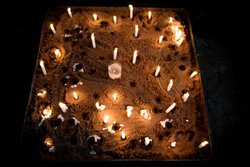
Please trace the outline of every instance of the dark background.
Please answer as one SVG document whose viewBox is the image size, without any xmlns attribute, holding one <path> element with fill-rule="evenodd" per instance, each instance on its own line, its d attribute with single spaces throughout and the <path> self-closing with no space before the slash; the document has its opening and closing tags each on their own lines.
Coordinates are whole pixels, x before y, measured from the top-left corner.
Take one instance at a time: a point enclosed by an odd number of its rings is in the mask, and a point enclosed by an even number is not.
<svg viewBox="0 0 250 167">
<path fill-rule="evenodd" d="M 249 83 L 247 80 L 249 76 L 247 68 L 248 67 L 247 56 L 250 56 L 246 47 L 240 39 L 245 38 L 249 32 L 243 16 L 243 5 L 240 9 L 234 5 L 226 1 L 210 0 L 144 0 L 139 1 L 117 0 L 58 0 L 46 1 L 38 0 L 33 2 L 17 1 L 19 2 L 10 1 L 8 12 L 1 16 L 8 21 L 2 21 L 8 30 L 1 33 L 8 32 L 7 36 L 7 47 L 3 49 L 7 51 L 7 61 L 0 61 L 6 65 L 4 80 L 9 82 L 4 84 L 4 88 L 11 92 L 7 96 L 7 102 L 3 104 L 9 106 L 5 110 L 7 117 L 1 117 L 9 123 L 3 125 L 4 133 L 3 138 L 8 140 L 1 144 L 8 147 L 4 154 L 9 162 L 16 162 L 20 163 L 19 148 L 21 137 L 21 132 L 24 121 L 33 74 L 39 47 L 40 37 L 43 21 L 48 6 L 71 6 L 75 5 L 112 6 L 127 6 L 131 3 L 135 6 L 146 7 L 187 8 L 190 15 L 196 46 L 198 59 L 201 70 L 201 75 L 205 97 L 208 120 L 211 136 L 214 156 L 212 160 L 199 162 L 175 162 L 152 163 L 153 166 L 184 165 L 214 165 L 218 163 L 243 163 L 248 158 L 244 151 L 249 151 L 248 123 L 249 117 L 248 96 L 248 87 Z M 125 165 L 123 162 L 117 165 Z"/>
</svg>

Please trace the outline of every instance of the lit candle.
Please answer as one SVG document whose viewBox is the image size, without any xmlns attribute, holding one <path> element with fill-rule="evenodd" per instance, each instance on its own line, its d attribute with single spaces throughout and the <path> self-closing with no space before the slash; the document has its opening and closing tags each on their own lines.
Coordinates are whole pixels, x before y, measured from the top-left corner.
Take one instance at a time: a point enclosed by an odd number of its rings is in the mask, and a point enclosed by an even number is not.
<svg viewBox="0 0 250 167">
<path fill-rule="evenodd" d="M 113 21 L 116 25 L 117 23 L 117 16 L 113 16 Z"/>
<path fill-rule="evenodd" d="M 183 33 L 181 29 L 180 30 L 178 26 L 172 26 L 172 31 L 174 35 L 174 40 L 177 46 L 180 46 L 182 43 L 184 39 L 183 37 Z"/>
<path fill-rule="evenodd" d="M 159 38 L 159 44 L 161 44 L 163 40 L 163 36 L 162 34 Z"/>
<path fill-rule="evenodd" d="M 155 73 L 156 78 L 159 74 L 160 72 L 160 66 L 158 65 L 156 70 Z"/>
<path fill-rule="evenodd" d="M 65 112 L 66 112 L 66 111 L 68 108 L 66 104 L 62 102 L 59 102 L 59 105 L 62 111 Z"/>
<path fill-rule="evenodd" d="M 132 115 L 132 111 L 134 107 L 132 106 L 128 106 L 126 107 L 127 117 L 130 117 Z"/>
<path fill-rule="evenodd" d="M 100 110 L 103 110 L 107 107 L 104 105 L 100 105 L 99 102 L 96 102 L 95 107 L 96 105 L 96 108 Z"/>
<path fill-rule="evenodd" d="M 190 78 L 191 78 L 198 74 L 198 72 L 197 71 L 193 71 L 191 75 L 190 74 Z"/>
<path fill-rule="evenodd" d="M 120 63 L 114 63 L 108 66 L 108 73 L 110 78 L 113 79 L 119 79 L 121 77 L 122 67 Z"/>
<path fill-rule="evenodd" d="M 142 109 L 141 111 L 140 109 L 140 115 L 145 119 L 150 120 L 151 118 L 150 114 L 149 113 L 146 109 Z"/>
<path fill-rule="evenodd" d="M 133 54 L 133 56 L 132 63 L 135 64 L 136 63 L 137 55 L 138 51 L 136 49 Z"/>
<path fill-rule="evenodd" d="M 80 123 L 75 117 L 72 117 L 72 118 L 74 121 L 74 125 L 76 125 Z"/>
<path fill-rule="evenodd" d="M 114 93 L 112 96 L 114 100 L 117 100 L 117 93 Z"/>
<path fill-rule="evenodd" d="M 67 8 L 67 11 L 71 19 L 72 16 L 71 9 L 72 8 Z"/>
<path fill-rule="evenodd" d="M 134 36 L 137 37 L 138 37 L 138 34 L 139 30 L 138 25 L 135 25 L 135 32 Z"/>
<path fill-rule="evenodd" d="M 164 128 L 166 128 L 166 122 L 172 122 L 174 120 L 170 119 L 172 120 L 166 119 L 164 121 L 160 121 L 161 126 Z"/>
<path fill-rule="evenodd" d="M 97 21 L 97 14 L 93 14 L 94 21 Z"/>
<path fill-rule="evenodd" d="M 173 18 L 171 17 L 169 17 L 169 21 L 168 22 L 172 24 L 173 22 Z"/>
<path fill-rule="evenodd" d="M 48 75 L 47 74 L 44 64 L 44 61 L 42 59 L 40 62 L 40 66 L 44 75 Z"/>
<path fill-rule="evenodd" d="M 124 131 L 122 131 L 121 134 L 121 139 L 124 140 L 126 139 L 126 136 Z"/>
<path fill-rule="evenodd" d="M 187 92 L 182 96 L 183 102 L 186 102 L 189 96 L 189 93 Z"/>
<path fill-rule="evenodd" d="M 42 118 L 45 119 L 50 118 L 52 114 L 52 110 L 48 107 L 46 108 L 42 111 Z"/>
<path fill-rule="evenodd" d="M 132 21 L 133 18 L 133 5 L 130 4 L 129 6 L 130 12 L 130 17 Z"/>
<path fill-rule="evenodd" d="M 73 96 L 75 100 L 78 100 L 79 96 L 77 95 L 76 91 L 73 91 Z"/>
<path fill-rule="evenodd" d="M 91 35 L 92 44 L 93 48 L 96 48 L 95 37 L 93 32 Z"/>
<path fill-rule="evenodd" d="M 61 53 L 59 49 L 55 49 L 54 54 L 55 52 L 56 57 L 61 57 Z"/>
<path fill-rule="evenodd" d="M 43 98 L 46 94 L 47 93 L 46 90 L 40 89 L 38 93 L 37 94 L 38 97 Z"/>
<path fill-rule="evenodd" d="M 117 46 L 114 50 L 113 55 L 113 59 L 116 60 L 117 56 L 118 49 Z"/>
<path fill-rule="evenodd" d="M 60 113 L 57 118 L 60 119 L 61 119 L 62 123 L 64 120 L 64 118 Z"/>
<path fill-rule="evenodd" d="M 109 118 L 108 114 L 107 116 L 106 114 L 104 117 L 104 123 L 107 123 Z"/>
<path fill-rule="evenodd" d="M 150 11 L 148 11 L 148 20 L 151 20 L 152 14 L 152 12 Z"/>
<path fill-rule="evenodd" d="M 167 91 L 170 91 L 173 85 L 173 79 L 170 79 L 170 81 L 167 88 Z"/>
<path fill-rule="evenodd" d="M 176 141 L 172 141 L 174 142 L 171 142 L 171 145 L 170 143 L 171 147 L 176 147 Z"/>
<path fill-rule="evenodd" d="M 52 147 L 54 142 L 52 138 L 49 137 L 44 140 L 44 144 L 49 148 L 51 148 Z"/>
<path fill-rule="evenodd" d="M 152 139 L 148 138 L 150 137 L 145 137 L 145 141 L 144 142 L 145 146 L 148 146 L 151 141 L 152 143 Z"/>
<path fill-rule="evenodd" d="M 53 24 L 51 22 L 50 27 L 51 29 L 54 34 L 56 34 L 56 31 Z"/>
<path fill-rule="evenodd" d="M 208 144 L 210 142 L 206 141 L 204 141 L 197 147 L 201 149 L 202 148 Z"/>
<path fill-rule="evenodd" d="M 174 108 L 176 105 L 176 103 L 173 103 L 173 104 L 169 106 L 167 110 L 164 112 L 169 113 L 173 108 L 174 110 Z"/>
</svg>

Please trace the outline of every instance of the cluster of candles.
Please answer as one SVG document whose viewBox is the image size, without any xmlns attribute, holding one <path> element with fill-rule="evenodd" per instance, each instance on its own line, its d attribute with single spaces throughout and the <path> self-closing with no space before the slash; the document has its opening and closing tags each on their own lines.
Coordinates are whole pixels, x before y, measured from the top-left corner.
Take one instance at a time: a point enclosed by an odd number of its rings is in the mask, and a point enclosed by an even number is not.
<svg viewBox="0 0 250 167">
<path fill-rule="evenodd" d="M 178 26 L 173 24 L 174 22 L 171 16 L 168 21 L 172 26 L 173 39 L 177 46 L 179 46 L 183 43 L 184 39 L 184 34 L 182 30 Z M 117 79 L 121 78 L 122 67 L 120 63 L 116 62 L 108 65 L 108 74 L 111 79 Z M 49 106 L 42 111 L 42 119 L 38 126 L 40 126 L 44 120 L 50 118 L 52 114 L 52 110 Z M 146 120 L 150 120 L 151 118 L 150 112 L 146 109 L 141 109 L 139 113 L 141 117 L 142 117 Z M 53 145 L 53 138 L 46 138 L 44 142 L 49 149 L 52 153 L 55 149 Z M 59 102 L 59 106 L 64 114 L 68 110 L 68 106 L 63 102 Z M 104 111 L 107 107 L 105 105 L 98 102 L 96 102 L 95 105 L 98 110 Z M 117 123 L 114 120 L 113 123 L 107 127 L 103 128 L 103 130 L 108 130 L 111 134 L 116 132 L 111 128 Z M 134 106 L 127 106 L 126 109 L 128 119 L 130 117 L 131 117 Z M 134 50 L 132 60 L 132 64 L 136 64 L 138 54 L 138 50 Z M 44 61 L 40 59 L 40 66 L 44 75 L 48 75 L 44 65 Z M 174 101 L 164 112 L 168 113 L 176 107 L 176 103 Z M 93 32 L 91 35 L 92 48 L 96 49 L 95 35 Z M 48 93 L 44 90 L 40 90 L 37 94 L 38 97 L 43 98 Z M 158 64 L 153 76 L 158 77 L 160 72 L 161 67 Z M 63 56 L 59 49 L 54 49 L 54 53 L 57 58 Z M 144 143 L 147 147 L 152 140 L 152 139 L 148 137 L 144 137 Z M 139 29 L 138 25 L 135 25 L 135 29 L 134 36 L 136 39 L 139 35 Z M 118 53 L 118 47 L 115 47 L 113 53 L 113 59 L 116 60 Z M 173 79 L 170 79 L 169 83 L 167 87 L 167 91 L 170 91 L 173 86 Z M 189 96 L 188 91 L 182 95 L 183 102 L 186 102 Z M 165 128 L 166 122 L 171 122 L 174 120 L 165 119 L 159 123 Z M 74 89 L 72 95 L 75 100 L 79 100 L 79 97 L 76 91 Z M 104 115 L 103 121 L 106 125 L 109 121 L 109 115 Z M 130 14 L 130 18 L 133 19 L 133 6 L 129 4 Z M 125 140 L 126 136 L 125 131 L 121 130 L 121 140 Z M 208 144 L 208 141 L 203 141 L 197 148 L 201 148 Z M 101 139 L 100 137 L 95 134 L 89 137 L 94 137 L 95 141 L 96 142 Z M 56 34 L 55 28 L 53 24 L 50 24 L 50 28 L 53 33 Z M 193 71 L 189 77 L 192 78 L 199 73 L 197 71 Z M 152 20 L 152 12 L 148 10 L 148 20 Z M 162 35 L 158 38 L 158 43 L 161 44 L 163 40 L 164 36 Z M 118 98 L 118 94 L 114 93 L 112 96 L 115 102 Z M 113 16 L 113 21 L 116 25 L 118 23 L 117 16 Z M 72 18 L 71 8 L 68 8 L 67 11 L 70 18 Z M 94 12 L 93 17 L 94 21 L 98 21 L 98 16 Z M 176 141 L 172 141 L 170 145 L 174 148 L 176 145 Z M 75 125 L 81 123 L 74 117 L 71 118 L 75 120 Z M 59 119 L 64 120 L 63 116 L 60 113 L 58 116 Z M 120 130 L 126 125 L 120 124 Z M 92 154 L 96 154 L 93 152 L 92 150 Z"/>
</svg>

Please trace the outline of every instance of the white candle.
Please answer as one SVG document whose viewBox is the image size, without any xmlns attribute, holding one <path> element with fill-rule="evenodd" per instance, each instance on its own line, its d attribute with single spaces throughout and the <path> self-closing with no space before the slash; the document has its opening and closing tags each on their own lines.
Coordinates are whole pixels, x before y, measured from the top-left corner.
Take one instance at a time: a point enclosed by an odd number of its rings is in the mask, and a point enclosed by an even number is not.
<svg viewBox="0 0 250 167">
<path fill-rule="evenodd" d="M 117 23 L 117 16 L 113 16 L 113 21 L 116 25 Z"/>
<path fill-rule="evenodd" d="M 107 123 L 109 118 L 108 114 L 107 116 L 106 114 L 104 117 L 104 123 Z"/>
<path fill-rule="evenodd" d="M 122 67 L 120 63 L 114 63 L 108 66 L 108 73 L 110 78 L 113 79 L 119 79 L 121 76 L 122 71 Z"/>
<path fill-rule="evenodd" d="M 170 119 L 172 120 L 166 119 L 164 121 L 160 121 L 161 126 L 164 128 L 166 127 L 166 122 L 172 122 L 174 120 Z"/>
<path fill-rule="evenodd" d="M 198 72 L 197 71 L 193 71 L 191 75 L 190 74 L 190 78 L 191 78 L 198 74 Z"/>
<path fill-rule="evenodd" d="M 174 108 L 176 105 L 176 103 L 173 103 L 173 104 L 169 106 L 167 110 L 164 112 L 169 113 L 173 108 L 174 110 Z"/>
<path fill-rule="evenodd" d="M 45 97 L 46 93 L 47 94 L 46 90 L 41 89 L 40 91 L 39 89 L 39 93 L 38 91 L 37 96 L 41 98 Z"/>
<path fill-rule="evenodd" d="M 127 117 L 131 117 L 133 108 L 135 107 L 132 106 L 128 106 L 126 107 Z"/>
<path fill-rule="evenodd" d="M 45 119 L 50 118 L 52 114 L 52 110 L 49 108 L 47 108 L 43 110 L 42 113 L 42 118 Z"/>
<path fill-rule="evenodd" d="M 113 59 L 116 60 L 117 56 L 118 49 L 117 46 L 114 50 L 113 55 Z"/>
<path fill-rule="evenodd" d="M 73 96 L 75 100 L 78 100 L 79 96 L 77 95 L 76 91 L 73 91 Z"/>
<path fill-rule="evenodd" d="M 51 29 L 54 34 L 56 34 L 56 31 L 53 24 L 51 22 L 50 27 Z"/>
<path fill-rule="evenodd" d="M 172 24 L 173 23 L 173 19 L 174 18 L 170 17 L 168 22 Z"/>
<path fill-rule="evenodd" d="M 114 93 L 112 96 L 114 100 L 117 100 L 117 93 Z"/>
<path fill-rule="evenodd" d="M 150 114 L 149 113 L 146 109 L 142 109 L 141 111 L 140 109 L 140 115 L 145 119 L 150 120 L 151 118 Z"/>
<path fill-rule="evenodd" d="M 174 142 L 171 142 L 171 145 L 170 143 L 171 147 L 176 147 L 176 141 L 172 141 Z"/>
<path fill-rule="evenodd" d="M 132 21 L 133 18 L 133 5 L 130 4 L 129 6 L 130 12 L 130 17 Z"/>
<path fill-rule="evenodd" d="M 97 103 L 95 104 L 96 108 L 103 111 L 106 107 L 105 105 L 100 105 L 99 102 L 95 102 Z"/>
<path fill-rule="evenodd" d="M 54 54 L 55 52 L 56 57 L 61 57 L 61 53 L 59 49 L 55 49 Z"/>
<path fill-rule="evenodd" d="M 93 32 L 91 35 L 92 44 L 93 48 L 96 48 L 95 37 Z"/>
<path fill-rule="evenodd" d="M 70 18 L 72 17 L 71 8 L 67 8 L 68 16 L 69 14 Z"/>
<path fill-rule="evenodd" d="M 202 148 L 208 144 L 210 142 L 206 141 L 204 141 L 197 147 L 201 149 Z"/>
<path fill-rule="evenodd" d="M 156 71 L 155 72 L 155 76 L 158 76 L 160 72 L 160 66 L 158 64 Z"/>
<path fill-rule="evenodd" d="M 150 137 L 145 137 L 145 141 L 144 142 L 145 146 L 148 146 L 149 143 L 152 142 L 152 139 L 148 138 Z"/>
<path fill-rule="evenodd" d="M 93 15 L 94 21 L 97 21 L 97 14 L 94 13 Z"/>
<path fill-rule="evenodd" d="M 57 118 L 60 119 L 61 119 L 62 123 L 64 120 L 64 118 L 60 113 Z"/>
<path fill-rule="evenodd" d="M 148 11 L 148 20 L 151 20 L 152 14 L 152 12 L 150 11 Z"/>
<path fill-rule="evenodd" d="M 177 46 L 180 46 L 182 43 L 184 39 L 183 37 L 183 33 L 181 29 L 180 30 L 178 26 L 172 26 L 172 31 L 174 35 L 174 40 Z"/>
<path fill-rule="evenodd" d="M 173 79 L 170 79 L 170 81 L 167 88 L 167 91 L 170 91 L 173 85 Z"/>
<path fill-rule="evenodd" d="M 182 96 L 183 102 L 186 102 L 189 96 L 189 93 L 187 92 Z"/>
<path fill-rule="evenodd" d="M 44 75 L 48 75 L 47 74 L 44 64 L 44 61 L 42 59 L 40 62 L 40 66 Z"/>
<path fill-rule="evenodd" d="M 138 34 L 139 30 L 138 25 L 135 25 L 135 35 L 134 33 L 135 37 L 138 37 Z"/>
<path fill-rule="evenodd" d="M 122 130 L 121 135 L 122 140 L 126 139 L 126 136 L 124 130 L 123 132 Z"/>
<path fill-rule="evenodd" d="M 162 34 L 159 38 L 159 44 L 161 44 L 163 40 L 163 36 L 164 37 Z"/>
<path fill-rule="evenodd" d="M 62 102 L 59 102 L 59 105 L 62 111 L 65 112 L 66 112 L 66 111 L 68 108 L 66 104 Z"/>
<path fill-rule="evenodd" d="M 72 117 L 72 118 L 74 121 L 74 125 L 76 125 L 80 123 L 75 117 Z"/>
<path fill-rule="evenodd" d="M 133 56 L 132 63 L 135 64 L 136 63 L 137 55 L 138 51 L 136 49 L 133 54 Z"/>
</svg>

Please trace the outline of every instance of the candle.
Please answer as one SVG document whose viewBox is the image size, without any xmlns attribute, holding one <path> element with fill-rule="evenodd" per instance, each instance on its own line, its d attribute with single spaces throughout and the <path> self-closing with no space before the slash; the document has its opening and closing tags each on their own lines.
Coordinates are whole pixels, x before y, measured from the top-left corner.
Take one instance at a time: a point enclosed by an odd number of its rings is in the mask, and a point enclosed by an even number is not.
<svg viewBox="0 0 250 167">
<path fill-rule="evenodd" d="M 113 21 L 116 25 L 117 23 L 117 16 L 113 16 Z"/>
<path fill-rule="evenodd" d="M 136 49 L 133 54 L 133 56 L 132 63 L 135 64 L 136 63 L 137 55 L 138 51 Z"/>
<path fill-rule="evenodd" d="M 56 57 L 61 57 L 61 53 L 59 49 L 55 49 L 54 54 L 55 52 Z"/>
<path fill-rule="evenodd" d="M 72 8 L 67 8 L 67 11 L 71 19 L 72 16 L 71 9 Z"/>
<path fill-rule="evenodd" d="M 57 118 L 60 119 L 61 119 L 62 123 L 64 120 L 64 118 L 60 113 Z"/>
<path fill-rule="evenodd" d="M 134 36 L 137 37 L 138 37 L 138 32 L 139 30 L 138 25 L 135 25 L 135 32 Z"/>
<path fill-rule="evenodd" d="M 198 72 L 197 71 L 193 71 L 191 75 L 190 74 L 190 78 L 191 78 L 198 74 Z"/>
<path fill-rule="evenodd" d="M 173 22 L 173 18 L 171 17 L 169 17 L 169 21 L 168 22 L 172 24 Z"/>
<path fill-rule="evenodd" d="M 37 94 L 38 97 L 43 98 L 46 94 L 47 93 L 46 90 L 40 89 L 38 93 Z"/>
<path fill-rule="evenodd" d="M 151 20 L 152 14 L 152 12 L 150 11 L 148 11 L 148 20 Z"/>
<path fill-rule="evenodd" d="M 156 70 L 155 73 L 156 78 L 159 74 L 160 72 L 160 66 L 158 65 Z"/>
<path fill-rule="evenodd" d="M 204 141 L 197 147 L 201 149 L 202 148 L 208 144 L 210 142 L 206 141 Z"/>
<path fill-rule="evenodd" d="M 180 30 L 178 26 L 172 26 L 172 31 L 174 35 L 174 40 L 177 46 L 180 46 L 182 43 L 184 39 L 183 37 L 183 33 L 181 29 Z"/>
<path fill-rule="evenodd" d="M 163 36 L 162 34 L 159 38 L 159 44 L 161 44 L 163 40 Z"/>
<path fill-rule="evenodd" d="M 132 111 L 134 107 L 132 106 L 128 106 L 126 107 L 127 117 L 130 117 L 132 115 Z"/>
<path fill-rule="evenodd" d="M 100 105 L 99 102 L 96 102 L 95 107 L 96 105 L 96 108 L 100 110 L 103 110 L 107 107 L 104 105 Z"/>
<path fill-rule="evenodd" d="M 189 96 L 189 93 L 187 92 L 182 96 L 183 102 L 186 102 Z"/>
<path fill-rule="evenodd" d="M 78 100 L 79 96 L 77 95 L 76 91 L 73 91 L 73 96 L 75 100 Z"/>
<path fill-rule="evenodd" d="M 74 125 L 76 125 L 80 123 L 75 117 L 72 117 L 72 118 L 74 121 Z"/>
<path fill-rule="evenodd" d="M 150 114 L 149 113 L 146 109 L 142 109 L 141 111 L 140 109 L 140 115 L 145 119 L 150 120 L 151 118 Z"/>
<path fill-rule="evenodd" d="M 110 78 L 113 79 L 119 79 L 121 77 L 122 67 L 120 63 L 114 63 L 108 66 L 108 73 Z"/>
<path fill-rule="evenodd" d="M 94 21 L 97 21 L 97 14 L 93 14 Z"/>
<path fill-rule="evenodd" d="M 51 148 L 52 147 L 54 142 L 52 138 L 49 137 L 44 140 L 44 144 L 49 148 Z"/>
<path fill-rule="evenodd" d="M 117 56 L 118 49 L 117 46 L 114 50 L 113 55 L 113 59 L 116 60 Z"/>
<path fill-rule="evenodd" d="M 50 118 L 52 114 L 52 110 L 48 107 L 46 108 L 42 111 L 42 117 L 43 119 Z"/>
<path fill-rule="evenodd" d="M 91 35 L 92 44 L 93 48 L 96 48 L 95 37 L 93 32 Z"/>
<path fill-rule="evenodd" d="M 174 120 L 170 119 L 172 120 L 166 119 L 164 121 L 160 121 L 161 126 L 164 128 L 166 128 L 166 122 L 170 122 L 170 123 Z"/>
<path fill-rule="evenodd" d="M 167 91 L 170 91 L 173 85 L 173 79 L 170 79 L 170 81 L 167 88 Z"/>
<path fill-rule="evenodd" d="M 130 4 L 129 6 L 130 12 L 130 17 L 132 21 L 133 18 L 133 5 Z"/>
<path fill-rule="evenodd" d="M 176 105 L 176 103 L 172 103 L 172 106 L 171 104 L 165 112 L 168 113 L 173 109 L 174 109 L 174 108 Z"/>
<path fill-rule="evenodd" d="M 171 142 L 171 145 L 170 143 L 171 147 L 176 147 L 176 141 L 172 141 L 174 142 Z"/>
<path fill-rule="evenodd" d="M 124 131 L 122 131 L 121 134 L 121 139 L 124 140 L 126 139 L 126 136 Z"/>
<path fill-rule="evenodd" d="M 112 96 L 114 100 L 117 100 L 117 93 L 114 93 Z"/>
<path fill-rule="evenodd" d="M 145 141 L 144 142 L 145 146 L 148 146 L 151 141 L 152 143 L 152 139 L 148 138 L 150 137 L 145 137 Z"/>
<path fill-rule="evenodd" d="M 59 105 L 62 111 L 62 112 L 66 112 L 66 111 L 68 108 L 66 104 L 62 102 L 59 102 Z"/>
<path fill-rule="evenodd" d="M 104 123 L 107 123 L 109 118 L 108 114 L 107 116 L 106 114 L 104 117 Z"/>
<path fill-rule="evenodd" d="M 50 27 L 51 29 L 54 34 L 56 34 L 56 31 L 53 24 L 51 22 Z"/>
<path fill-rule="evenodd" d="M 40 66 L 44 75 L 48 75 L 47 74 L 44 64 L 44 61 L 42 59 L 40 62 Z"/>
</svg>

